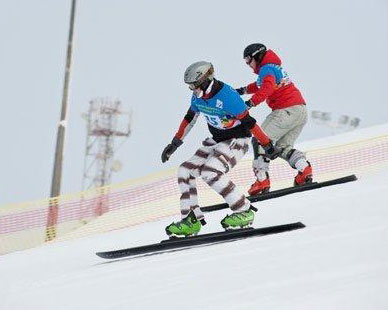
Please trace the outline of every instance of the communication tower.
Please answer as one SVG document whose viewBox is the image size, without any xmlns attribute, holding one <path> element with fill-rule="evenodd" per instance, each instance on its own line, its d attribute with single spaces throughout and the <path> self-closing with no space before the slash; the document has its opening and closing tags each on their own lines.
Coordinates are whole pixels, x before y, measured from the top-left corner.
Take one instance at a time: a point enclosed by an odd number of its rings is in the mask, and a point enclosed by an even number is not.
<svg viewBox="0 0 388 310">
<path fill-rule="evenodd" d="M 115 152 L 129 136 L 131 132 L 131 112 L 122 112 L 121 102 L 118 100 L 112 100 L 105 98 L 98 98 L 89 101 L 89 110 L 83 116 L 87 123 L 86 148 L 85 153 L 82 190 L 89 189 L 95 187 L 101 187 L 110 184 L 112 172 L 117 172 L 121 169 L 122 165 L 120 161 L 114 159 Z"/>
</svg>

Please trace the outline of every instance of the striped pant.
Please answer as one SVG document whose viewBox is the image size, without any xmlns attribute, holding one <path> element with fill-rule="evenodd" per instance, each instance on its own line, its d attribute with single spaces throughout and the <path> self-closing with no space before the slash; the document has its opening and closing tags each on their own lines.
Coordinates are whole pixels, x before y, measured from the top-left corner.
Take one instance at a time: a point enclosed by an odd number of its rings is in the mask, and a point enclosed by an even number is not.
<svg viewBox="0 0 388 310">
<path fill-rule="evenodd" d="M 249 147 L 250 138 L 238 138 L 216 143 L 212 138 L 208 138 L 202 142 L 203 147 L 199 148 L 193 156 L 188 160 L 181 164 L 178 170 L 178 182 L 181 193 L 180 202 L 181 212 L 182 218 L 186 217 L 192 209 L 198 220 L 204 217 L 199 207 L 196 185 L 196 178 L 200 177 L 212 188 L 225 199 L 226 202 L 234 212 L 241 212 L 249 209 L 250 203 L 243 194 L 239 193 L 234 183 L 229 180 L 226 175 L 248 151 Z"/>
</svg>

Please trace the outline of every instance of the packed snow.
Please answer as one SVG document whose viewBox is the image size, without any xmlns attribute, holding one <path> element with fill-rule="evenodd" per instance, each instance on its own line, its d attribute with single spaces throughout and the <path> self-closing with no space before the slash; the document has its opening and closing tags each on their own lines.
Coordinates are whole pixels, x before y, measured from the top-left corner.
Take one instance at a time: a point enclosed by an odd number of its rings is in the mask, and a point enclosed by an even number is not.
<svg viewBox="0 0 388 310">
<path fill-rule="evenodd" d="M 376 174 L 362 176 L 355 182 L 299 193 L 253 204 L 259 209 L 254 224 L 255 228 L 301 221 L 307 226 L 303 229 L 270 236 L 252 238 L 160 254 L 108 261 L 95 256 L 95 252 L 129 247 L 157 242 L 165 238 L 164 226 L 179 218 L 165 218 L 159 221 L 81 239 L 55 243 L 29 250 L 9 254 L 0 257 L 0 309 L 8 310 L 83 309 L 103 310 L 133 309 L 269 309 L 274 310 L 289 309 L 352 309 L 388 309 L 388 211 L 385 194 L 388 189 L 388 168 Z M 221 229 L 219 222 L 229 210 L 223 210 L 206 214 L 208 223 L 200 233 L 215 232 Z"/>
</svg>

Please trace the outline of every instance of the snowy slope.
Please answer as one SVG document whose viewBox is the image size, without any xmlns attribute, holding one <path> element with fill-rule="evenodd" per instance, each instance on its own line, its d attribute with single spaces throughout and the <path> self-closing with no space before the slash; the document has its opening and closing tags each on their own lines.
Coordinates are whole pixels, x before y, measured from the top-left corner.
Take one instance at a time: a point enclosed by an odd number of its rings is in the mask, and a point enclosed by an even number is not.
<svg viewBox="0 0 388 310">
<path fill-rule="evenodd" d="M 163 254 L 108 262 L 93 255 L 97 251 L 139 245 L 158 241 L 164 237 L 164 227 L 174 219 L 166 218 L 160 221 L 73 241 L 57 243 L 0 257 L 0 309 L 12 310 L 27 309 L 31 310 L 92 309 L 211 309 L 388 309 L 388 211 L 386 197 L 388 186 L 388 169 L 377 174 L 362 177 L 356 182 L 296 194 L 255 204 L 259 209 L 255 223 L 255 227 L 260 227 L 300 221 L 307 225 L 305 229 L 271 236 L 255 238 Z M 208 225 L 204 227 L 203 233 L 220 230 L 219 222 L 228 210 L 208 214 Z"/>
</svg>

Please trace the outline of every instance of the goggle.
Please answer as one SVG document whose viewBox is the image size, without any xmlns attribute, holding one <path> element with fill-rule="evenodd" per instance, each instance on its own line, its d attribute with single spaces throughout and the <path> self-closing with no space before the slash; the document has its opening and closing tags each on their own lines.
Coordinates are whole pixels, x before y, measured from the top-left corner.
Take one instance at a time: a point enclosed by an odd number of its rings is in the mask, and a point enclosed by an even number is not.
<svg viewBox="0 0 388 310">
<path fill-rule="evenodd" d="M 199 88 L 200 85 L 199 85 L 195 83 L 191 83 L 193 84 L 188 84 L 189 89 L 193 91 L 198 88 Z"/>
<path fill-rule="evenodd" d="M 253 57 L 261 50 L 258 50 L 253 53 L 251 54 L 253 55 L 249 55 L 246 57 L 244 59 L 247 65 L 250 65 L 251 61 L 252 63 Z"/>
<path fill-rule="evenodd" d="M 201 80 L 196 82 L 197 83 L 189 83 L 188 86 L 191 91 L 193 91 L 201 87 L 201 86 L 204 82 L 206 80 L 202 79 Z"/>
<path fill-rule="evenodd" d="M 250 65 L 251 61 L 252 63 L 253 57 L 249 56 L 245 57 L 244 59 L 247 65 Z"/>
</svg>

